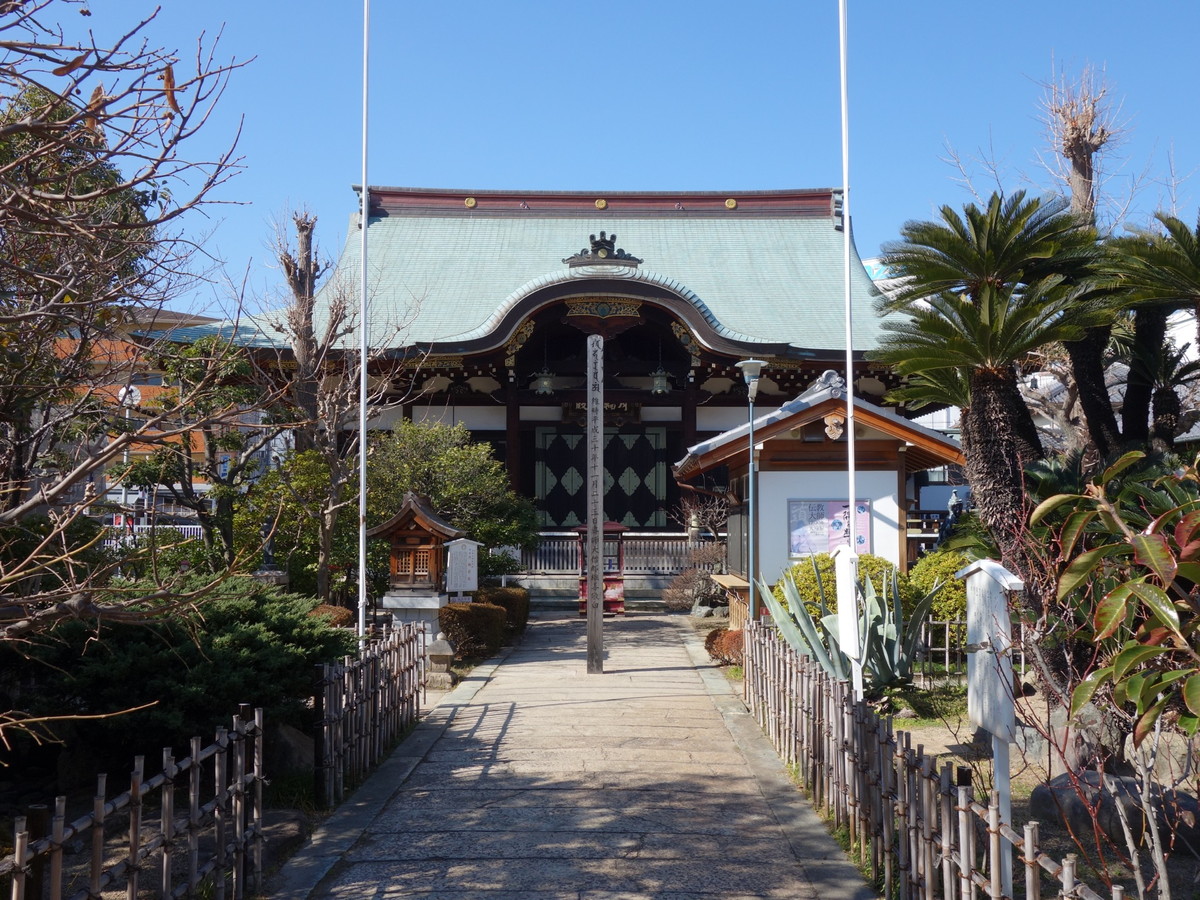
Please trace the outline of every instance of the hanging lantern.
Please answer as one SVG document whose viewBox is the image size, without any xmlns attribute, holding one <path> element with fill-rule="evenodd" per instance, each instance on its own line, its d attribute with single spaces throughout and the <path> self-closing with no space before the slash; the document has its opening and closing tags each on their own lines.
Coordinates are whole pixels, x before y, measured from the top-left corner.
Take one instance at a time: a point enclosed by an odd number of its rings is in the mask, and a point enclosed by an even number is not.
<svg viewBox="0 0 1200 900">
<path fill-rule="evenodd" d="M 650 392 L 654 395 L 664 395 L 669 394 L 672 388 L 670 381 L 670 374 L 660 365 L 656 370 L 650 373 L 651 383 Z"/>
<path fill-rule="evenodd" d="M 530 385 L 536 394 L 545 396 L 554 394 L 554 385 L 555 373 L 549 370 L 548 366 L 544 366 L 540 371 L 535 372 Z"/>
</svg>

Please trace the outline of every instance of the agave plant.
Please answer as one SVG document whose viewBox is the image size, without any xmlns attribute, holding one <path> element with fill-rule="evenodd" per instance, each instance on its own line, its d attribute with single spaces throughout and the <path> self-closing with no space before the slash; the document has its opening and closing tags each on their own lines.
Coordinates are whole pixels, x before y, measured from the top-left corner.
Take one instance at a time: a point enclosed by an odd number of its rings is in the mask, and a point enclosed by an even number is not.
<svg viewBox="0 0 1200 900">
<path fill-rule="evenodd" d="M 912 664 L 919 646 L 922 627 L 928 617 L 934 598 L 944 582 L 938 583 L 919 599 L 909 617 L 904 616 L 897 572 L 893 571 L 888 590 L 881 594 L 869 578 L 856 580 L 856 596 L 861 603 L 859 621 L 859 655 L 865 674 L 875 690 L 906 684 L 912 681 Z M 849 679 L 852 661 L 840 645 L 838 617 L 828 609 L 818 575 L 820 616 L 813 616 L 804 603 L 790 573 L 781 582 L 787 609 L 760 579 L 760 594 L 769 609 L 782 637 L 796 651 L 816 661 L 828 674 L 838 679 Z"/>
</svg>

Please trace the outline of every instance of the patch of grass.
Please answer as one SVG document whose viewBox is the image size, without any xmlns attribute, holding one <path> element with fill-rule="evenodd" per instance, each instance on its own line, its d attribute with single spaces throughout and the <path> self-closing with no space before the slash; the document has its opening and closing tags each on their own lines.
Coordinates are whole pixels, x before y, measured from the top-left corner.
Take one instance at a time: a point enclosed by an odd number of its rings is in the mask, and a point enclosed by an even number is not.
<svg viewBox="0 0 1200 900">
<path fill-rule="evenodd" d="M 264 805 L 270 808 L 281 809 L 297 809 L 310 816 L 323 812 L 317 805 L 316 801 L 314 779 L 312 773 L 296 773 L 271 777 L 264 786 Z"/>
<path fill-rule="evenodd" d="M 904 726 L 940 724 L 944 722 L 955 723 L 965 718 L 967 711 L 967 697 L 965 683 L 944 683 L 928 688 L 910 686 L 890 691 L 887 698 L 894 712 L 902 708 L 912 709 L 917 715 L 917 719 L 905 719 Z"/>
</svg>

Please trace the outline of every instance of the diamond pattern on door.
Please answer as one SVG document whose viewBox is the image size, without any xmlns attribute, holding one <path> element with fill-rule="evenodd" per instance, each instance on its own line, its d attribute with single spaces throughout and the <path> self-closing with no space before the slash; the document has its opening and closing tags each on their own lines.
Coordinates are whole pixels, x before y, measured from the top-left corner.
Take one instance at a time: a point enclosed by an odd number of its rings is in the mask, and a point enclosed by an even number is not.
<svg viewBox="0 0 1200 900">
<path fill-rule="evenodd" d="M 666 428 L 650 427 L 639 433 L 619 433 L 614 429 L 606 429 L 604 456 L 604 502 L 606 518 L 634 528 L 655 528 L 667 525 L 665 505 L 667 485 Z M 570 426 L 543 426 L 536 430 L 535 482 L 542 528 L 565 528 L 582 524 L 586 519 L 586 445 L 580 430 Z"/>
</svg>

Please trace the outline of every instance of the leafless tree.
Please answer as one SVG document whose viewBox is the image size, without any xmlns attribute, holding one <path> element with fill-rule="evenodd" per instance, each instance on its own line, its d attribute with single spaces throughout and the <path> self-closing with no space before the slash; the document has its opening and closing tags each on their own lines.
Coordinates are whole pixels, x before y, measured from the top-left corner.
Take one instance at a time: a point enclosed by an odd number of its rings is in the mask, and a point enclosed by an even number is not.
<svg viewBox="0 0 1200 900">
<path fill-rule="evenodd" d="M 282 384 L 294 417 L 290 428 L 296 453 L 311 452 L 319 456 L 328 472 L 328 488 L 317 505 L 306 505 L 303 512 L 316 522 L 318 532 L 317 595 L 327 602 L 332 590 L 330 571 L 335 532 L 341 514 L 358 499 L 353 485 L 357 476 L 360 433 L 356 427 L 360 404 L 360 365 L 367 365 L 369 413 L 373 418 L 399 405 L 405 388 L 394 377 L 404 369 L 386 358 L 386 352 L 403 330 L 403 324 L 389 323 L 382 331 L 372 326 L 372 332 L 386 337 L 369 347 L 364 361 L 353 339 L 360 328 L 358 294 L 345 279 L 336 278 L 318 291 L 318 282 L 329 266 L 320 256 L 314 240 L 316 217 L 306 212 L 295 212 L 292 217 L 296 237 L 293 245 L 281 230 L 276 237 L 276 253 L 290 293 L 288 306 L 272 319 L 292 359 Z"/>
<path fill-rule="evenodd" d="M 215 158 L 195 158 L 189 151 L 239 62 L 218 62 L 214 42 L 200 38 L 186 56 L 153 44 L 147 35 L 152 16 L 129 25 L 111 42 L 100 42 L 87 27 L 92 11 L 73 0 L 28 0 L 0 4 L 0 214 L 0 446 L 0 641 L 17 642 L 44 632 L 63 619 L 141 620 L 195 600 L 163 573 L 158 590 L 133 589 L 111 579 L 114 569 L 94 556 L 98 536 L 84 537 L 87 512 L 100 502 L 99 487 L 132 447 L 179 440 L 197 424 L 181 417 L 181 409 L 204 409 L 209 422 L 234 421 L 241 413 L 210 399 L 226 388 L 219 366 L 205 367 L 169 403 L 159 394 L 139 401 L 129 388 L 171 352 L 170 322 L 162 303 L 184 286 L 195 245 L 181 229 L 183 216 L 211 201 L 210 193 L 237 171 L 236 134 Z"/>
</svg>

